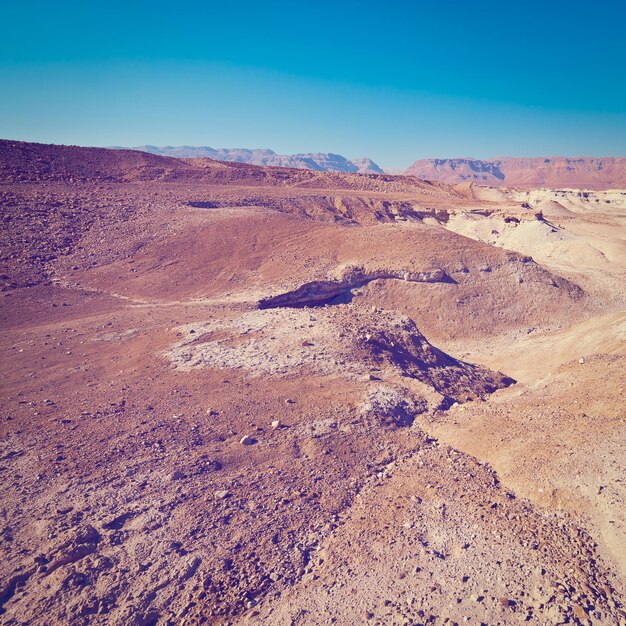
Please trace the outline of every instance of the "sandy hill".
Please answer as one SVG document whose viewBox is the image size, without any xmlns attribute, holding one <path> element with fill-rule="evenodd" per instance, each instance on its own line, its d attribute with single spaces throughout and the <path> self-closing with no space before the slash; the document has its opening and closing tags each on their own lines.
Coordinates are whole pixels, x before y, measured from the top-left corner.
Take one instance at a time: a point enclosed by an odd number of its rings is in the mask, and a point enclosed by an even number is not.
<svg viewBox="0 0 626 626">
<path fill-rule="evenodd" d="M 415 161 L 404 173 L 423 179 L 440 181 L 452 184 L 469 181 L 482 185 L 503 185 L 511 187 L 550 187 L 554 188 L 569 187 L 598 189 L 621 188 L 626 187 L 626 158 L 618 157 L 590 158 L 540 157 L 538 158 L 504 158 L 489 160 L 481 160 L 460 158 L 456 159 L 431 159 Z"/>
</svg>

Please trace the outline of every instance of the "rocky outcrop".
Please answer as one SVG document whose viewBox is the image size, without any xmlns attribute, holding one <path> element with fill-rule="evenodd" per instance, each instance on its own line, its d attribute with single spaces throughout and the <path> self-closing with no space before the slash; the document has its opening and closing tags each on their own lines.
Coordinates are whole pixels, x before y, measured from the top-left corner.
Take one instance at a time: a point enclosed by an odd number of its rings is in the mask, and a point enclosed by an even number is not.
<svg viewBox="0 0 626 626">
<path fill-rule="evenodd" d="M 349 296 L 349 292 L 353 288 L 362 286 L 374 280 L 385 279 L 397 279 L 412 282 L 432 283 L 437 282 L 452 282 L 451 278 L 441 269 L 422 271 L 392 270 L 384 269 L 368 270 L 362 267 L 350 266 L 340 271 L 340 277 L 324 280 L 312 281 L 302 285 L 296 289 L 279 295 L 262 299 L 258 303 L 258 308 L 262 309 L 284 307 L 295 307 L 316 306 L 329 303 L 343 295 Z"/>
<path fill-rule="evenodd" d="M 180 339 L 163 354 L 177 370 L 184 371 L 207 367 L 214 367 L 245 370 L 252 376 L 280 377 L 305 372 L 314 372 L 321 375 L 340 375 L 352 380 L 387 381 L 384 386 L 388 390 L 390 381 L 399 377 L 422 383 L 412 402 L 398 400 L 398 393 L 382 393 L 388 400 L 373 402 L 367 412 L 377 415 L 380 423 L 409 424 L 413 415 L 425 409 L 425 402 L 433 409 L 447 409 L 455 402 L 461 403 L 486 396 L 516 382 L 503 374 L 456 358 L 432 345 L 411 319 L 394 311 L 354 307 L 325 307 L 313 311 L 303 309 L 303 305 L 250 311 L 228 320 L 208 320 L 202 323 L 194 322 L 178 328 Z M 306 328 L 305 336 L 294 332 L 298 328 Z M 409 392 L 400 392 L 404 397 Z"/>
<path fill-rule="evenodd" d="M 439 408 L 445 409 L 455 402 L 463 402 L 485 397 L 497 390 L 515 384 L 515 380 L 499 372 L 455 358 L 432 345 L 419 330 L 414 321 L 404 316 L 391 315 L 380 312 L 373 322 L 369 322 L 367 333 L 358 329 L 354 329 L 363 350 L 363 358 L 379 368 L 386 369 L 390 367 L 401 371 L 403 376 L 417 380 L 441 394 L 443 399 Z"/>
<path fill-rule="evenodd" d="M 422 413 L 428 409 L 428 403 L 422 398 L 415 398 L 410 390 L 405 387 L 400 387 L 384 383 L 373 385 L 368 389 L 365 401 L 359 408 L 361 414 L 364 418 L 373 420 L 375 424 L 386 426 L 412 426 L 416 414 Z"/>
<path fill-rule="evenodd" d="M 261 195 L 254 195 L 239 199 L 217 200 L 194 200 L 187 203 L 190 207 L 212 209 L 247 206 L 262 207 L 286 213 L 296 214 L 311 219 L 336 223 L 355 224 L 404 221 L 419 221 L 426 217 L 432 217 L 443 220 L 447 220 L 447 213 L 443 216 L 441 210 L 417 207 L 413 203 L 406 201 L 393 201 L 350 195 L 310 195 L 280 197 Z"/>
</svg>

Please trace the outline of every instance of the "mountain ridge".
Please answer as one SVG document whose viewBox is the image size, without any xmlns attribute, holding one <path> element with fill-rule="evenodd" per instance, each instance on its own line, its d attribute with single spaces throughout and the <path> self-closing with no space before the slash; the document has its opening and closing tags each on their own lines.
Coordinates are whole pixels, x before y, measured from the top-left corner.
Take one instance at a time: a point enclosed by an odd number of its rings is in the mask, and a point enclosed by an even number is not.
<svg viewBox="0 0 626 626">
<path fill-rule="evenodd" d="M 352 173 L 370 173 L 383 174 L 383 170 L 371 158 L 363 157 L 351 160 L 341 155 L 334 153 L 299 153 L 288 155 L 281 155 L 269 149 L 223 148 L 217 149 L 206 146 L 165 146 L 143 145 L 130 148 L 124 148 L 120 146 L 113 146 L 114 149 L 126 149 L 137 150 L 161 156 L 169 156 L 179 158 L 200 158 L 207 157 L 217 160 L 244 163 L 263 166 L 286 167 L 318 171 Z"/>
<path fill-rule="evenodd" d="M 452 184 L 471 182 L 480 185 L 493 185 L 515 187 L 561 187 L 565 186 L 586 187 L 601 189 L 626 186 L 626 157 L 502 157 L 491 159 L 456 158 L 417 160 L 402 173 L 406 175 L 412 175 L 419 178 Z"/>
</svg>

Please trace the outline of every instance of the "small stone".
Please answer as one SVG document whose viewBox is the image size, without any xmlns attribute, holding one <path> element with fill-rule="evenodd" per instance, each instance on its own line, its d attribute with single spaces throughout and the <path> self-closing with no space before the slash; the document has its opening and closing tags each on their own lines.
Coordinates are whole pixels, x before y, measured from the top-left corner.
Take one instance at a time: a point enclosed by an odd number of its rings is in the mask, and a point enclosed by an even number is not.
<svg viewBox="0 0 626 626">
<path fill-rule="evenodd" d="M 216 491 L 214 495 L 218 499 L 225 499 L 229 497 L 230 496 L 230 492 L 226 490 L 218 490 L 220 491 Z"/>
<path fill-rule="evenodd" d="M 246 435 L 247 436 L 243 436 L 240 440 L 240 444 L 245 445 L 253 445 L 257 441 L 251 437 Z"/>
<path fill-rule="evenodd" d="M 210 416 L 215 416 L 219 415 L 219 412 L 215 409 L 210 407 L 210 408 L 207 409 L 206 414 Z"/>
<path fill-rule="evenodd" d="M 280 428 L 281 427 L 281 423 L 280 420 L 275 420 L 271 422 L 271 427 L 275 430 Z"/>
<path fill-rule="evenodd" d="M 579 358 L 578 362 L 579 364 L 583 364 L 585 363 L 585 359 L 582 357 L 580 358 Z"/>
</svg>

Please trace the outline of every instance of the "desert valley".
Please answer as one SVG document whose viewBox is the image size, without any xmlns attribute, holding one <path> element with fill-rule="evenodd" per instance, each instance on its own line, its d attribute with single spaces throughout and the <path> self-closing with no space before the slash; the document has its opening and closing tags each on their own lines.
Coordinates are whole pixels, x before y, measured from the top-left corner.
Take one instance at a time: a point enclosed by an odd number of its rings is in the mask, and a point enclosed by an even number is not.
<svg viewBox="0 0 626 626">
<path fill-rule="evenodd" d="M 626 412 L 626 177 L 618 160 L 610 167 L 611 180 L 554 179 L 554 169 L 530 181 L 508 164 L 518 181 L 436 180 L 424 162 L 405 175 L 332 172 L 149 154 L 140 151 L 46 145 L 0 141 L 2 405 L 0 443 L 0 622 L 4 624 L 192 625 L 197 624 L 467 624 L 626 625 Z"/>
</svg>

